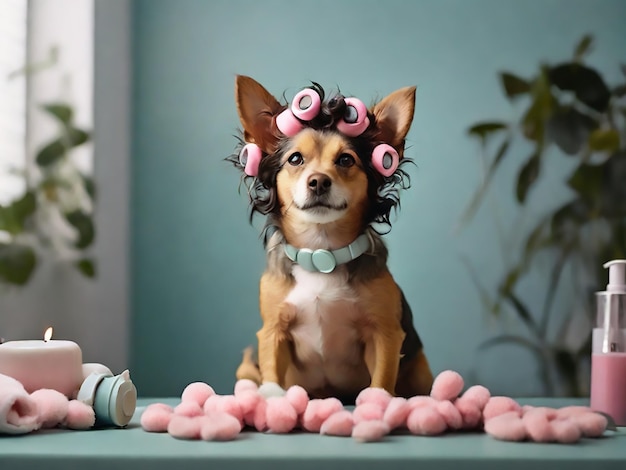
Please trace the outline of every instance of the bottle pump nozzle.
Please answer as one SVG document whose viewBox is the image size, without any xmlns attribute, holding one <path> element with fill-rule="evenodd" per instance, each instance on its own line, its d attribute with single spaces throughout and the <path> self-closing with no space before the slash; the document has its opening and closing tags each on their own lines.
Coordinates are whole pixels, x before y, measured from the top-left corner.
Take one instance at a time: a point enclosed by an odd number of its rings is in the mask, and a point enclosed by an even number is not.
<svg viewBox="0 0 626 470">
<path fill-rule="evenodd" d="M 626 293 L 626 260 L 619 259 L 607 262 L 602 266 L 609 269 L 609 282 L 607 285 L 606 291 L 612 293 Z"/>
</svg>

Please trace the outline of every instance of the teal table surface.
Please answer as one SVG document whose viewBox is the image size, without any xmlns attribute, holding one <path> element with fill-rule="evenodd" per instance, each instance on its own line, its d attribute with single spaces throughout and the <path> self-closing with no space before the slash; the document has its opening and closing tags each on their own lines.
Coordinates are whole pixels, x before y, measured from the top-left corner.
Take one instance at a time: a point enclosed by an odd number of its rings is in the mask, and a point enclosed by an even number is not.
<svg viewBox="0 0 626 470">
<path fill-rule="evenodd" d="M 569 470 L 626 469 L 626 428 L 621 428 L 598 439 L 585 439 L 574 445 L 499 442 L 482 433 L 452 433 L 436 437 L 422 437 L 407 435 L 390 435 L 383 442 L 359 443 L 350 438 L 333 437 L 304 433 L 276 435 L 244 431 L 237 440 L 229 442 L 213 442 L 177 440 L 166 434 L 157 434 L 144 432 L 139 424 L 140 414 L 148 403 L 158 402 L 176 405 L 179 399 L 140 399 L 134 418 L 126 429 L 104 429 L 84 431 L 47 430 L 20 436 L 0 436 L 0 469 L 90 470 L 105 469 L 243 469 L 248 468 L 253 470 L 286 468 L 301 469 L 393 469 L 410 468 L 422 470 L 433 469 L 528 469 L 532 470 L 565 468 Z M 560 407 L 571 404 L 587 404 L 580 400 L 520 399 L 520 403 Z"/>
</svg>

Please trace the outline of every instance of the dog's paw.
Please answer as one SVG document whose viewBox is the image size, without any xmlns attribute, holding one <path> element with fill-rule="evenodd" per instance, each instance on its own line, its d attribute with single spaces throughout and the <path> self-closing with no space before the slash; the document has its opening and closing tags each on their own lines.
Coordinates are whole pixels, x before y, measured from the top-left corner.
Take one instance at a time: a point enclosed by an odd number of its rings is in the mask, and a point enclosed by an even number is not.
<svg viewBox="0 0 626 470">
<path fill-rule="evenodd" d="M 258 389 L 260 395 L 266 398 L 275 397 L 280 397 L 285 396 L 286 392 L 281 386 L 274 382 L 264 382 Z"/>
</svg>

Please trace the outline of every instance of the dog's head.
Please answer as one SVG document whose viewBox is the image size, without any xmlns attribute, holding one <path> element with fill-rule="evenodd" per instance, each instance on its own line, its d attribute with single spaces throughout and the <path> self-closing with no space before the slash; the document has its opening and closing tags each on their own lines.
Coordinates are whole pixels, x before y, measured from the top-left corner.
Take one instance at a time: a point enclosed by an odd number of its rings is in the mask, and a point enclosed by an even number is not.
<svg viewBox="0 0 626 470">
<path fill-rule="evenodd" d="M 237 76 L 235 92 L 237 108 L 243 128 L 243 141 L 235 154 L 229 158 L 244 174 L 251 199 L 251 216 L 256 212 L 269 215 L 284 228 L 301 231 L 308 225 L 332 225 L 357 234 L 373 223 L 389 224 L 390 211 L 399 204 L 399 190 L 408 187 L 409 177 L 402 167 L 408 160 L 403 158 L 405 139 L 413 118 L 415 99 L 415 87 L 402 88 L 392 93 L 368 109 L 358 99 L 345 97 L 339 94 L 326 98 L 323 88 L 316 83 L 297 94 L 290 106 L 280 103 L 259 83 L 247 76 Z"/>
</svg>

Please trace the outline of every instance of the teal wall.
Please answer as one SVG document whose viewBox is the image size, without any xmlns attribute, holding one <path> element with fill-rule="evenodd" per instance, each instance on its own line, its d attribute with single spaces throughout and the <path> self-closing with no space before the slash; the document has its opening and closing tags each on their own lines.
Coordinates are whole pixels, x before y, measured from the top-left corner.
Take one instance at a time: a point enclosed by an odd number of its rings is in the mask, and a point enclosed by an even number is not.
<svg viewBox="0 0 626 470">
<path fill-rule="evenodd" d="M 533 73 L 539 60 L 556 61 L 569 57 L 575 43 L 585 33 L 592 32 L 598 41 L 591 62 L 616 80 L 618 59 L 624 60 L 626 1 L 433 0 L 429 1 L 247 0 L 136 0 L 133 10 L 134 98 L 132 238 L 133 269 L 132 370 L 142 396 L 177 395 L 190 381 L 205 380 L 222 393 L 231 391 L 242 348 L 254 342 L 258 327 L 257 284 L 264 262 L 257 224 L 249 226 L 246 194 L 238 194 L 239 174 L 222 160 L 232 152 L 239 124 L 233 100 L 234 74 L 252 75 L 278 97 L 285 91 L 289 97 L 313 79 L 327 88 L 337 87 L 368 102 L 405 85 L 418 85 L 415 119 L 408 138 L 408 155 L 415 159 L 411 189 L 403 194 L 402 207 L 387 241 L 391 251 L 390 268 L 399 283 L 405 290 L 434 370 L 457 369 L 471 382 L 481 382 L 499 394 L 528 395 L 542 393 L 534 361 L 522 350 L 510 347 L 479 354 L 476 346 L 492 335 L 518 325 L 505 317 L 500 321 L 489 320 L 461 259 L 467 256 L 480 274 L 483 284 L 493 290 L 506 262 L 498 245 L 497 225 L 513 235 L 527 227 L 547 208 L 568 197 L 561 183 L 566 166 L 551 167 L 531 197 L 529 208 L 521 218 L 513 202 L 513 177 L 520 160 L 505 164 L 476 220 L 460 233 L 454 229 L 480 178 L 479 148 L 465 134 L 466 127 L 480 119 L 513 117 L 513 113 L 500 91 L 496 72 L 505 68 L 523 76 Z M 540 301 L 545 289 L 545 276 L 539 271 L 522 285 L 524 297 Z M 529 150 L 518 144 L 515 156 L 525 159 Z"/>
</svg>

